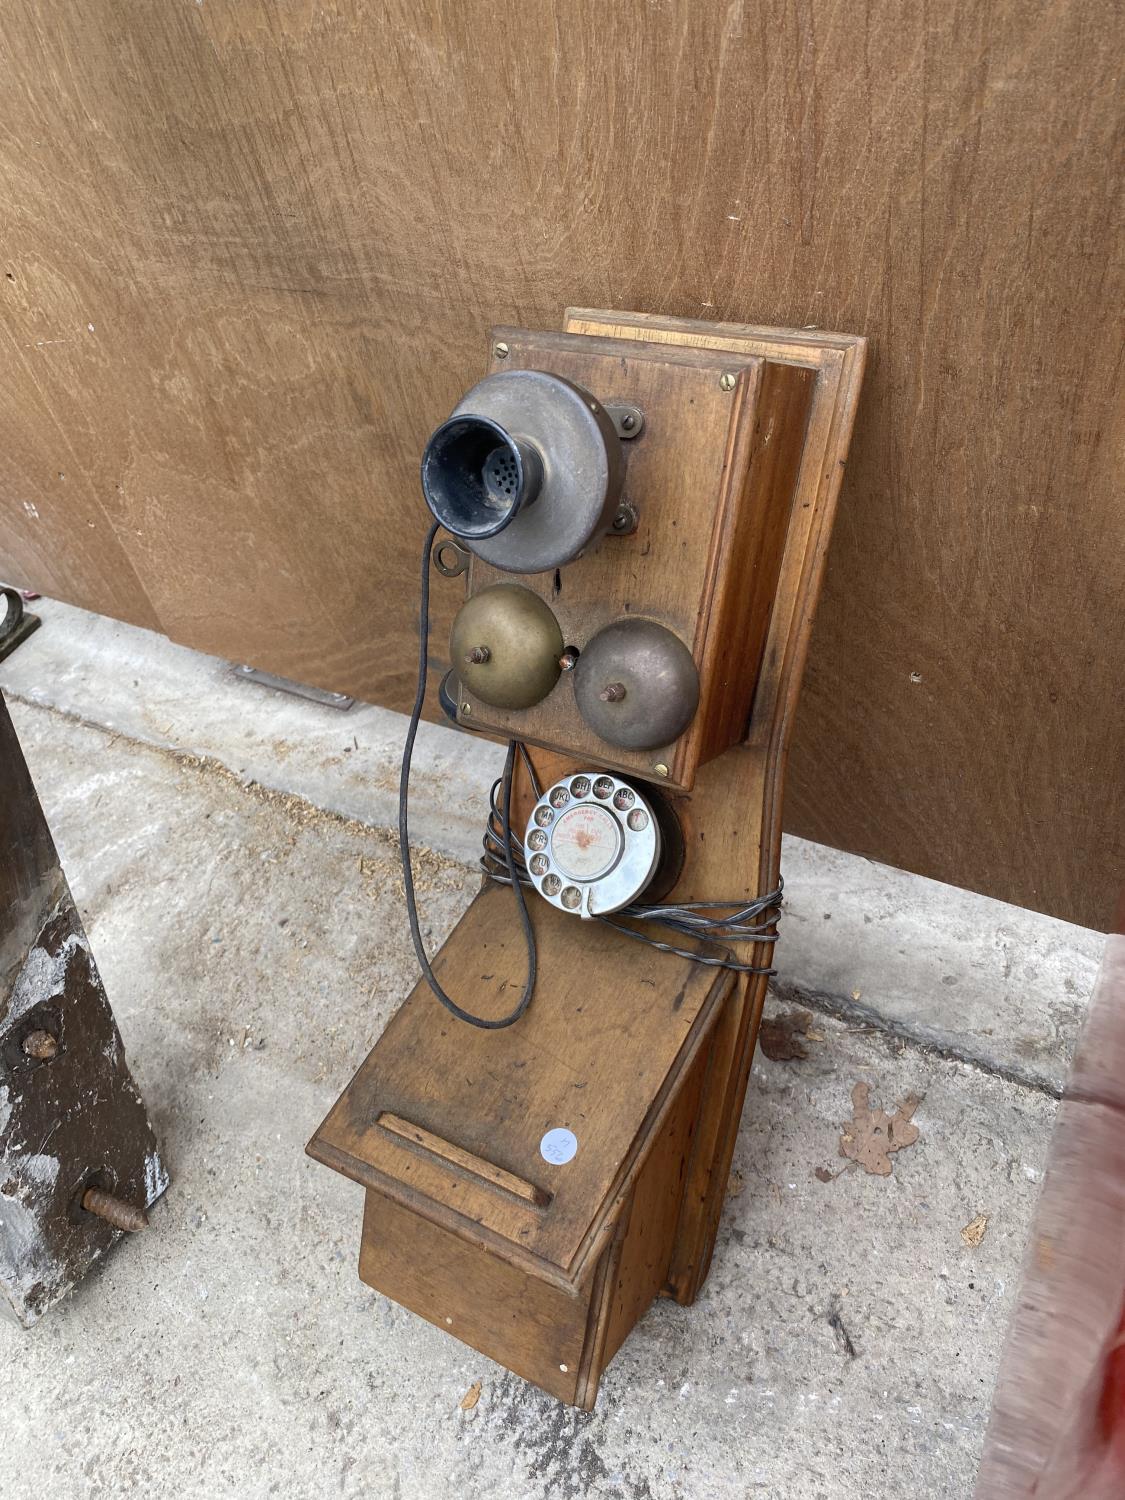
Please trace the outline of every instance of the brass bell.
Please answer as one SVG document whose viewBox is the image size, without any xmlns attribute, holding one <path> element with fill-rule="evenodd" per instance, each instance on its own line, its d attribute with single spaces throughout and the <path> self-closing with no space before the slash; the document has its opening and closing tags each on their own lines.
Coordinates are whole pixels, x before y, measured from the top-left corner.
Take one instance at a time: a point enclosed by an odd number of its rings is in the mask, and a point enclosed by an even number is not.
<svg viewBox="0 0 1125 1500">
<path fill-rule="evenodd" d="M 471 695 L 491 706 L 504 709 L 527 709 L 547 696 L 558 680 L 564 643 L 560 627 L 550 607 L 538 594 L 518 584 L 495 584 L 468 598 L 454 620 L 450 640 L 450 660 L 460 682 Z"/>
<path fill-rule="evenodd" d="M 693 719 L 699 703 L 699 675 L 690 651 L 674 633 L 654 621 L 629 616 L 598 631 L 581 653 L 574 676 L 577 707 L 588 726 L 606 743 L 629 750 L 648 750 L 675 741 Z"/>
</svg>

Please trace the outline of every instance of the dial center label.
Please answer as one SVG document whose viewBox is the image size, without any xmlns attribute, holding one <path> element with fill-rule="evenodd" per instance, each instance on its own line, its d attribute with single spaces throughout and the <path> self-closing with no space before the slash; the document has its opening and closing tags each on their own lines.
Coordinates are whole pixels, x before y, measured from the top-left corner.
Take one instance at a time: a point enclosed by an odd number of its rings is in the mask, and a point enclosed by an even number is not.
<svg viewBox="0 0 1125 1500">
<path fill-rule="evenodd" d="M 597 879 L 613 868 L 621 854 L 622 834 L 617 819 L 606 809 L 595 804 L 579 804 L 562 814 L 556 822 L 551 839 L 552 854 L 559 871 L 569 879 L 587 881 Z"/>
</svg>

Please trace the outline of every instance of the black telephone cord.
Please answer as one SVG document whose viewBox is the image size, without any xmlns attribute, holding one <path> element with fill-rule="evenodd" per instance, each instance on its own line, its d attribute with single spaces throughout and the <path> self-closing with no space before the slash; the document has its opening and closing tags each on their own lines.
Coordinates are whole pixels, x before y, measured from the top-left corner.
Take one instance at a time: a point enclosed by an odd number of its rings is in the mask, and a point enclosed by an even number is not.
<svg viewBox="0 0 1125 1500">
<path fill-rule="evenodd" d="M 413 944 L 423 976 L 440 1003 L 456 1018 L 481 1029 L 498 1030 L 512 1025 L 524 1014 L 533 996 L 537 975 L 537 952 L 535 938 L 521 882 L 518 877 L 511 837 L 511 789 L 517 741 L 510 741 L 501 782 L 500 831 L 499 841 L 507 873 L 515 895 L 527 949 L 527 976 L 523 993 L 516 1007 L 506 1016 L 493 1020 L 482 1018 L 460 1007 L 442 987 L 432 969 L 421 935 L 412 870 L 408 823 L 409 780 L 413 750 L 425 700 L 428 662 L 430 575 L 432 546 L 440 524 L 435 521 L 428 531 L 422 550 L 418 675 L 416 696 L 407 731 L 400 772 L 398 829 L 408 921 Z"/>
</svg>

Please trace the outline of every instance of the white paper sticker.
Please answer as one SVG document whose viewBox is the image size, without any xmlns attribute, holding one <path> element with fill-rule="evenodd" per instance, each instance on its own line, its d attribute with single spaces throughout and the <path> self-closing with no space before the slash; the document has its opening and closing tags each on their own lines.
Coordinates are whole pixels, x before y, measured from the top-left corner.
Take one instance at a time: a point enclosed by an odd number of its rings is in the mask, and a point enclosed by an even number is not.
<svg viewBox="0 0 1125 1500">
<path fill-rule="evenodd" d="M 578 1147 L 577 1137 L 568 1129 L 559 1127 L 552 1129 L 545 1133 L 540 1142 L 540 1153 L 545 1160 L 554 1165 L 561 1165 L 570 1162 L 576 1154 Z"/>
</svg>

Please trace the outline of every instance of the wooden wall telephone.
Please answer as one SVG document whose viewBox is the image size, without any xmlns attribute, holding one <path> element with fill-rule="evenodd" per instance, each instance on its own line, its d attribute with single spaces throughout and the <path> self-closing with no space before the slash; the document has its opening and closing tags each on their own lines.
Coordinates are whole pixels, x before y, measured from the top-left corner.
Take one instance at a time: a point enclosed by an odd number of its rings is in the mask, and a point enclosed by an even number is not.
<svg viewBox="0 0 1125 1500">
<path fill-rule="evenodd" d="M 862 338 L 572 310 L 561 335 L 494 329 L 491 371 L 432 434 L 421 464 L 425 500 L 452 539 L 436 542 L 437 571 L 466 578 L 466 598 L 451 632 L 451 712 L 460 725 L 521 744 L 509 753 L 507 816 L 491 823 L 484 886 L 435 960 L 419 955 L 436 991 L 448 988 L 478 1027 L 466 1027 L 437 1007 L 426 981 L 413 991 L 309 1144 L 309 1153 L 366 1187 L 360 1271 L 364 1281 L 569 1403 L 591 1408 L 603 1368 L 656 1294 L 694 1301 L 709 1266 L 766 986 L 778 903 L 781 791 L 786 748 L 863 370 Z M 537 892 L 521 909 L 539 960 L 529 965 L 504 872 Z"/>
</svg>

